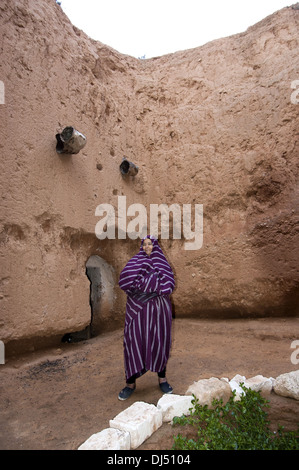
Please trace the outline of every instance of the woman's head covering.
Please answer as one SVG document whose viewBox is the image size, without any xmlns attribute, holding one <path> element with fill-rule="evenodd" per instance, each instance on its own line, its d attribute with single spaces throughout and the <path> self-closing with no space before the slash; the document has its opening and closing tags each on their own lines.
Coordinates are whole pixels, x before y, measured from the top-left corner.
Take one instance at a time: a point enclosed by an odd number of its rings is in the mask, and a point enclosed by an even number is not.
<svg viewBox="0 0 299 470">
<path fill-rule="evenodd" d="M 152 235 L 148 235 L 142 239 L 141 242 L 139 253 L 132 257 L 125 267 L 121 273 L 120 278 L 119 285 L 123 290 L 127 290 L 129 286 L 139 274 L 143 273 L 146 265 L 146 272 L 150 269 L 156 268 L 162 276 L 164 276 L 170 286 L 174 289 L 175 284 L 173 272 L 159 244 L 157 239 Z M 153 249 L 149 257 L 144 251 L 143 248 L 143 243 L 146 238 L 148 238 L 152 241 Z"/>
<path fill-rule="evenodd" d="M 152 235 L 148 235 L 141 240 L 140 251 L 140 253 L 141 251 L 144 255 L 145 253 L 143 249 L 143 244 L 146 239 L 150 239 L 153 245 L 153 249 L 151 254 L 153 253 L 154 249 L 155 249 L 159 248 L 162 254 L 164 254 L 163 253 L 160 247 L 156 238 Z"/>
</svg>

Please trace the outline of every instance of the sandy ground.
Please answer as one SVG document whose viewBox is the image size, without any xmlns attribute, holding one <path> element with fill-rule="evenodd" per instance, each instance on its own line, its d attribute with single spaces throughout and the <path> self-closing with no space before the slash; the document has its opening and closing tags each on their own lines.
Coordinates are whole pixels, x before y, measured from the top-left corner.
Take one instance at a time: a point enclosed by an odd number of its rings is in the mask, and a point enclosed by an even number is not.
<svg viewBox="0 0 299 470">
<path fill-rule="evenodd" d="M 122 402 L 118 400 L 118 392 L 124 385 L 123 354 L 123 330 L 116 330 L 84 342 L 69 344 L 62 343 L 60 347 L 31 353 L 18 357 L 6 358 L 6 365 L 0 365 L 0 450 L 75 450 L 92 434 L 109 427 L 109 420 L 136 401 L 156 404 L 161 396 L 156 375 L 149 372 L 138 380 L 136 391 L 129 400 Z M 238 373 L 248 378 L 259 374 L 274 378 L 283 373 L 298 369 L 291 361 L 291 342 L 299 338 L 299 318 L 279 319 L 270 319 L 207 320 L 189 319 L 174 319 L 173 324 L 173 339 L 171 355 L 167 370 L 167 376 L 176 394 L 184 394 L 190 384 L 202 378 L 219 377 L 231 378 Z M 272 393 L 271 419 L 291 429 L 296 429 L 299 413 L 299 402 L 289 398 L 282 398 Z M 166 450 L 171 448 L 176 430 L 169 424 L 165 424 L 142 445 L 139 450 Z"/>
</svg>

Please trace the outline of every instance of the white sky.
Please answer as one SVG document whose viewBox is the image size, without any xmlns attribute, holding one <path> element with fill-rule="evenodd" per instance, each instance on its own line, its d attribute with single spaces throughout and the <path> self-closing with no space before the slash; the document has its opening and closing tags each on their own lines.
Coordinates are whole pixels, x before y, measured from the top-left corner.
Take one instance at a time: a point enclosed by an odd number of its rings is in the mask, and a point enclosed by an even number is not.
<svg viewBox="0 0 299 470">
<path fill-rule="evenodd" d="M 92 38 L 110 46 L 120 52 L 135 57 L 142 57 L 149 58 L 200 46 L 212 40 L 242 32 L 267 16 L 282 8 L 294 4 L 297 0 L 169 0 L 60 0 L 62 8 L 74 25 L 81 29 Z"/>
</svg>

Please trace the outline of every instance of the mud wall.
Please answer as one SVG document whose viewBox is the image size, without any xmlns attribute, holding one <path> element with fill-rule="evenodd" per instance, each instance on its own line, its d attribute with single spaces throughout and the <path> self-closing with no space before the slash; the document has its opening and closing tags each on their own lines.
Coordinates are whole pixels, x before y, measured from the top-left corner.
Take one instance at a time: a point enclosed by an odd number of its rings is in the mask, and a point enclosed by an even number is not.
<svg viewBox="0 0 299 470">
<path fill-rule="evenodd" d="M 120 270 L 139 247 L 139 241 L 130 239 L 100 240 L 95 236 L 96 208 L 101 203 L 113 204 L 117 216 L 119 196 L 126 196 L 127 207 L 135 203 L 143 204 L 149 210 L 151 204 L 203 204 L 204 237 L 201 249 L 190 251 L 184 249 L 184 239 L 161 240 L 162 245 L 175 272 L 177 284 L 173 297 L 177 316 L 298 315 L 298 155 L 298 103 L 291 99 L 291 84 L 299 78 L 298 37 L 299 11 L 290 7 L 277 12 L 241 34 L 211 42 L 202 47 L 148 60 L 139 60 L 123 55 L 99 42 L 93 41 L 71 24 L 59 6 L 53 0 L 4 0 L 0 6 L 1 54 L 0 79 L 4 84 L 4 100 L 0 106 L 1 132 L 1 252 L 0 338 L 7 344 L 31 344 L 84 328 L 91 322 L 90 283 L 86 274 L 86 261 L 93 255 L 99 256 L 113 274 L 115 283 L 114 298 L 102 310 L 100 323 L 103 330 L 123 324 L 125 297 L 116 286 Z M 55 134 L 72 125 L 86 136 L 87 144 L 78 155 L 57 155 Z M 139 171 L 136 177 L 124 178 L 118 170 L 124 156 L 139 166 Z"/>
</svg>

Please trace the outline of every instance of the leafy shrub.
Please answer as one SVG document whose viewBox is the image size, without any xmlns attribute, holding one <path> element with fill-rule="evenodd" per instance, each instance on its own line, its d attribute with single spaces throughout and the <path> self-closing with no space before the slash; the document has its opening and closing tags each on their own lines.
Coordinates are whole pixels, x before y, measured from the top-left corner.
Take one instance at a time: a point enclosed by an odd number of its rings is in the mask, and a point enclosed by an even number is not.
<svg viewBox="0 0 299 470">
<path fill-rule="evenodd" d="M 179 434 L 174 437 L 174 441 L 173 450 L 299 450 L 299 426 L 297 433 L 292 431 L 285 432 L 283 426 L 279 426 L 278 431 L 274 434 L 269 427 L 270 423 L 268 419 L 268 414 L 265 408 L 269 408 L 269 401 L 262 397 L 260 393 L 246 388 L 241 383 L 241 386 L 245 392 L 239 401 L 234 401 L 235 395 L 234 391 L 228 402 L 224 405 L 222 400 L 214 400 L 212 404 L 213 408 L 208 410 L 207 405 L 203 406 L 198 403 L 198 399 L 193 395 L 193 408 L 190 408 L 190 416 L 175 417 L 173 420 L 173 426 L 182 425 L 180 426 L 190 425 L 194 427 L 197 432 L 197 439 L 189 439 Z"/>
</svg>

